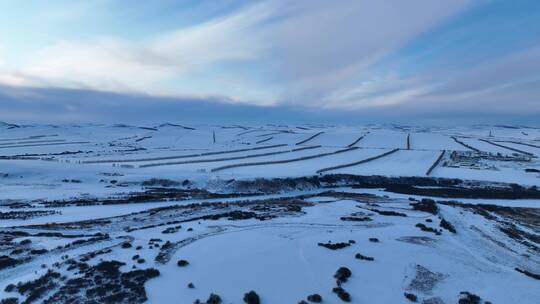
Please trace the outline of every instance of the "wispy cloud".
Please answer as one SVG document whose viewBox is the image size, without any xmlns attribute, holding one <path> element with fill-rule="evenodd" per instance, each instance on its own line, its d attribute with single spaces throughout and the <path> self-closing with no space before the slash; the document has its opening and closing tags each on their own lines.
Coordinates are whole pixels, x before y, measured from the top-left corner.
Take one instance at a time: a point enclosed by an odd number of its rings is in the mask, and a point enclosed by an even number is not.
<svg viewBox="0 0 540 304">
<path fill-rule="evenodd" d="M 80 37 L 59 34 L 19 54 L 14 54 L 5 42 L 0 41 L 0 83 L 15 86 L 57 87 L 169 96 L 200 99 L 214 98 L 231 103 L 239 102 L 258 105 L 291 105 L 300 107 L 351 110 L 383 109 L 387 111 L 434 111 L 442 109 L 449 111 L 480 111 L 488 104 L 490 109 L 510 110 L 518 104 L 520 111 L 531 110 L 540 111 L 540 106 L 533 97 L 540 96 L 537 88 L 540 66 L 540 46 L 506 47 L 504 52 L 488 56 L 464 66 L 452 66 L 452 52 L 461 45 L 443 45 L 436 39 L 425 41 L 423 52 L 400 56 L 400 50 L 436 30 L 469 10 L 478 9 L 490 1 L 457 0 L 451 1 L 411 0 L 349 1 L 300 0 L 296 1 L 268 0 L 255 2 L 241 2 L 233 9 L 207 16 L 198 16 L 197 22 L 164 28 L 144 35 L 118 35 L 119 30 L 90 32 Z M 56 13 L 65 21 L 72 9 L 79 17 L 84 11 L 80 5 L 72 7 L 66 3 Z M 445 51 L 449 47 L 446 64 L 428 64 L 427 57 Z M 475 29 L 464 23 L 453 33 L 461 40 Z M 405 71 L 405 66 L 415 66 L 418 61 L 426 64 L 415 72 Z M 108 1 L 97 1 L 93 7 L 99 12 Z M 137 23 L 144 19 L 144 12 L 138 12 Z M 489 27 L 480 20 L 482 30 Z M 505 24 L 496 23 L 498 30 Z M 447 31 L 451 38 L 453 31 Z"/>
<path fill-rule="evenodd" d="M 250 93 L 243 97 L 241 91 L 260 90 L 266 103 L 287 102 L 307 103 L 328 102 L 328 98 L 343 89 L 344 82 L 349 82 L 369 66 L 422 32 L 467 6 L 468 0 L 445 2 L 418 0 L 405 3 L 401 1 L 340 1 L 336 2 L 299 0 L 294 3 L 270 0 L 242 7 L 227 15 L 215 17 L 205 22 L 178 29 L 156 33 L 150 38 L 136 40 L 105 36 L 100 36 L 84 41 L 62 39 L 24 55 L 19 65 L 0 68 L 0 82 L 17 85 L 76 87 L 122 91 L 134 91 L 161 94 L 231 95 L 252 102 Z M 233 75 L 238 85 L 246 87 L 230 93 L 225 81 L 218 80 L 221 75 Z M 191 77 L 212 84 L 214 88 L 182 85 L 184 79 Z M 256 83 L 251 79 L 257 70 L 264 73 Z M 226 71 L 222 71 L 221 65 L 233 62 Z"/>
<path fill-rule="evenodd" d="M 278 60 L 286 78 L 290 82 L 285 89 L 284 96 L 286 100 L 325 104 L 330 102 L 336 104 L 334 91 L 343 91 L 348 88 L 355 90 L 359 82 L 365 81 L 372 77 L 369 68 L 379 62 L 387 55 L 397 50 L 419 35 L 431 29 L 467 7 L 471 2 L 466 0 L 452 1 L 361 1 L 337 2 L 341 5 L 326 1 L 301 1 L 298 5 L 300 13 L 275 26 Z M 360 101 L 357 106 L 363 106 Z"/>
<path fill-rule="evenodd" d="M 62 40 L 30 53 L 22 60 L 23 64 L 10 70 L 4 68 L 0 79 L 9 80 L 8 84 L 72 87 L 86 87 L 96 89 L 161 93 L 158 83 L 184 74 L 204 69 L 213 63 L 234 60 L 252 60 L 261 54 L 262 43 L 255 38 L 244 39 L 252 34 L 251 29 L 270 15 L 273 8 L 267 4 L 258 4 L 231 15 L 211 20 L 205 23 L 173 31 L 156 34 L 153 38 L 136 41 L 132 41 L 111 37 L 101 37 L 86 41 L 78 41 Z"/>
</svg>

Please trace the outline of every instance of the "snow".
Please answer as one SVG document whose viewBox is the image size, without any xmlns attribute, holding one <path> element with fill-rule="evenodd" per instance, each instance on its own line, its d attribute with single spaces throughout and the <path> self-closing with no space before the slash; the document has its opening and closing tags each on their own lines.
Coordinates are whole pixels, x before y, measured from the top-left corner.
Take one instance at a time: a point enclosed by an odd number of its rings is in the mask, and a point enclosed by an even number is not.
<svg viewBox="0 0 540 304">
<path fill-rule="evenodd" d="M 495 263 L 471 252 L 465 236 L 446 235 L 432 247 L 415 245 L 399 241 L 399 237 L 419 234 L 414 225 L 416 219 L 394 218 L 389 226 L 384 219 L 379 225 L 345 225 L 340 221 L 328 220 L 357 210 L 357 202 L 343 200 L 334 203 L 320 204 L 309 208 L 308 213 L 301 218 L 269 224 L 246 221 L 223 234 L 205 238 L 184 248 L 176 254 L 173 260 L 186 259 L 191 262 L 188 267 L 181 268 L 172 263 L 161 268 L 162 276 L 148 283 L 149 303 L 163 303 L 171 299 L 206 299 L 210 291 L 219 294 L 227 304 L 239 302 L 244 292 L 255 289 L 264 303 L 295 303 L 310 294 L 319 293 L 327 303 L 338 303 L 337 297 L 331 291 L 334 281 L 332 276 L 339 267 L 345 266 L 351 269 L 353 276 L 344 286 L 356 303 L 372 302 L 375 298 L 377 303 L 403 303 L 404 274 L 411 276 L 411 271 L 417 263 L 434 271 L 443 273 L 448 276 L 432 291 L 448 303 L 457 302 L 457 292 L 474 289 L 475 293 L 496 303 L 533 303 L 538 294 L 534 281 L 524 278 L 507 266 Z M 334 241 L 345 241 L 356 240 L 354 245 L 341 250 L 332 251 L 315 245 L 319 242 Z M 353 259 L 356 252 L 375 257 L 375 262 L 366 262 Z M 517 288 L 525 292 L 501 292 L 500 286 L 506 286 L 505 291 Z M 382 241 L 376 244 L 367 241 L 369 237 L 377 237 Z M 185 288 L 190 281 L 196 285 L 195 289 Z M 454 223 L 466 222 L 452 217 Z"/>
<path fill-rule="evenodd" d="M 446 303 L 457 303 L 460 291 L 470 291 L 493 303 L 536 303 L 540 295 L 536 281 L 514 270 L 516 266 L 539 273 L 538 257 L 533 250 L 501 232 L 502 222 L 488 219 L 465 208 L 439 204 L 440 214 L 435 215 L 411 209 L 409 198 L 421 199 L 427 197 L 392 193 L 382 189 L 336 188 L 299 189 L 268 194 L 221 199 L 160 200 L 126 204 L 46 207 L 44 201 L 92 198 L 103 199 L 148 190 L 141 183 L 156 178 L 179 182 L 179 189 L 200 188 L 210 191 L 225 191 L 229 181 L 315 176 L 320 169 L 358 162 L 397 149 L 395 153 L 368 162 L 329 171 L 336 174 L 426 177 L 426 172 L 444 149 L 449 152 L 433 172 L 432 177 L 465 179 L 484 185 L 491 182 L 514 183 L 526 186 L 540 186 L 540 174 L 524 169 L 540 169 L 540 162 L 535 156 L 529 161 L 507 161 L 483 159 L 481 170 L 472 166 L 450 167 L 449 153 L 468 150 L 453 140 L 452 135 L 482 151 L 512 155 L 513 151 L 481 141 L 485 139 L 540 156 L 540 149 L 503 141 L 518 141 L 540 145 L 540 129 L 484 126 L 441 128 L 384 126 L 241 126 L 193 125 L 183 126 L 165 125 L 144 127 L 117 125 L 31 125 L 21 128 L 0 130 L 0 212 L 57 211 L 50 215 L 0 220 L 0 231 L 87 233 L 103 232 L 111 237 L 106 240 L 54 251 L 76 240 L 54 236 L 17 236 L 1 250 L 0 255 L 13 255 L 10 246 L 28 238 L 33 242 L 27 248 L 44 248 L 53 251 L 32 257 L 27 263 L 0 271 L 0 298 L 14 295 L 4 290 L 6 284 L 33 279 L 44 273 L 41 264 L 51 267 L 55 262 L 62 263 L 64 254 L 74 257 L 110 246 L 111 251 L 90 260 L 89 264 L 115 259 L 126 263 L 121 271 L 154 267 L 162 274 L 144 284 L 149 303 L 193 302 L 196 297 L 204 301 L 211 292 L 219 294 L 226 303 L 241 303 L 243 294 L 254 289 L 265 303 L 296 303 L 314 293 L 322 295 L 324 303 L 341 303 L 331 289 L 336 285 L 333 275 L 339 267 L 347 266 L 354 275 L 342 286 L 350 293 L 354 303 L 404 303 L 404 292 L 413 292 L 424 300 L 437 295 Z M 306 201 L 301 212 L 283 212 L 265 220 L 239 219 L 203 220 L 201 216 L 221 212 L 222 208 L 237 208 L 246 212 L 260 212 L 246 203 L 276 198 L 283 202 L 290 198 Z M 411 290 L 410 285 L 418 264 L 444 277 L 426 292 Z M 459 202 L 539 209 L 540 200 L 459 199 Z M 150 248 L 149 241 L 156 238 L 172 242 L 187 241 L 173 252 L 169 263 L 156 262 L 157 248 Z M 418 229 L 415 225 L 420 222 L 439 230 L 440 215 L 457 227 L 457 235 L 444 230 L 438 235 Z M 511 224 L 536 236 L 538 228 L 535 223 L 513 219 Z M 344 242 L 355 241 L 351 246 L 335 251 L 318 246 L 319 242 Z M 319 194 L 328 190 L 370 194 L 375 196 L 340 198 L 329 193 Z M 374 219 L 366 222 L 343 221 L 339 218 L 358 212 Z M 234 167 L 213 172 L 218 167 L 240 164 L 284 161 L 292 162 Z M 407 217 L 378 215 L 372 209 L 405 213 Z M 128 239 L 140 250 L 120 248 L 120 244 Z M 376 258 L 372 262 L 355 259 L 356 252 Z M 163 160 L 144 160 L 140 159 L 192 155 L 187 157 Z M 190 262 L 186 268 L 175 265 L 180 258 Z M 330 154 L 345 149 L 363 135 L 352 150 Z M 148 167 L 144 165 L 187 161 L 191 162 Z M 179 231 L 167 234 L 163 230 L 182 225 Z M 141 264 L 131 258 L 135 253 L 147 261 Z M 411 237 L 422 237 L 424 244 L 409 242 Z M 159 207 L 170 207 L 166 214 L 154 213 Z M 297 144 L 320 132 L 318 136 L 302 144 Z M 125 229 L 138 226 L 150 225 L 138 230 Z M 407 149 L 407 137 L 410 133 L 411 147 Z M 242 151 L 273 145 L 283 146 Z M 379 243 L 369 242 L 372 237 L 379 238 Z M 74 275 L 62 268 L 62 275 Z M 271 155 L 258 155 L 273 152 L 287 152 Z M 292 150 L 310 146 L 314 149 Z M 131 162 L 119 162 L 114 160 L 136 160 Z M 186 288 L 191 281 L 195 289 Z"/>
<path fill-rule="evenodd" d="M 337 154 L 329 155 L 317 158 L 281 164 L 273 164 L 258 166 L 241 167 L 228 169 L 214 173 L 220 178 L 225 179 L 235 177 L 252 178 L 261 176 L 261 172 L 266 177 L 284 177 L 311 176 L 317 174 L 317 170 L 333 166 L 360 160 L 386 152 L 386 149 L 363 149 L 361 148 Z M 317 155 L 317 151 L 307 152 L 306 155 Z M 337 151 L 335 148 L 331 150 L 326 150 L 326 152 Z M 246 160 L 245 162 L 251 162 Z"/>
<path fill-rule="evenodd" d="M 366 163 L 355 166 L 345 168 L 331 171 L 333 173 L 337 173 L 361 175 L 377 175 L 400 176 L 423 176 L 434 161 L 436 160 L 440 153 L 440 151 L 405 150 L 399 150 L 399 151 L 379 159 Z"/>
</svg>

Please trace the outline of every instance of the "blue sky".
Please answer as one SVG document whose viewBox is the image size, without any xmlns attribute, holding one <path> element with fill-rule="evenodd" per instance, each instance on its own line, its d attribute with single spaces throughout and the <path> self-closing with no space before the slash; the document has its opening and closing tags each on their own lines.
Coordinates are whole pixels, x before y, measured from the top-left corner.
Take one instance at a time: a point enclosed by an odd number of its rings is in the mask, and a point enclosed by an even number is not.
<svg viewBox="0 0 540 304">
<path fill-rule="evenodd" d="M 231 0 L 209 1 L 182 0 L 144 1 L 110 0 L 70 1 L 65 0 L 39 1 L 0 1 L 0 88 L 4 94 L 26 96 L 23 90 L 57 95 L 63 90 L 104 91 L 122 94 L 153 97 L 178 98 L 179 108 L 183 100 L 207 100 L 254 106 L 292 107 L 325 111 L 354 111 L 375 113 L 382 111 L 391 116 L 406 112 L 440 117 L 442 113 L 475 113 L 477 118 L 540 114 L 540 0 L 409 0 L 382 0 L 378 1 L 346 0 L 251 1 Z M 32 115 L 22 110 L 23 96 L 18 104 L 13 97 L 3 103 L 0 119 L 32 119 Z M 77 106 L 57 97 L 59 105 L 72 109 L 65 119 L 78 119 Z M 56 96 L 45 96 L 50 101 Z"/>
</svg>

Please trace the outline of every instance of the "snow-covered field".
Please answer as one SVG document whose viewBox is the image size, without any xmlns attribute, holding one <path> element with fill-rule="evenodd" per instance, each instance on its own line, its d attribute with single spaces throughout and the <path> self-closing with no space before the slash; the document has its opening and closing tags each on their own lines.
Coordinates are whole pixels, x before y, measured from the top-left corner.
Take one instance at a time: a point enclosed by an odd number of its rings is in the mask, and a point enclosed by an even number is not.
<svg viewBox="0 0 540 304">
<path fill-rule="evenodd" d="M 537 303 L 540 298 L 540 190 L 540 129 L 520 127 L 486 126 L 443 128 L 421 128 L 376 125 L 364 126 L 267 125 L 263 126 L 164 124 L 153 126 L 103 125 L 56 125 L 0 126 L 0 299 L 5 303 L 195 303 L 260 303 L 315 303 L 319 294 L 323 303 L 405 303 L 410 302 L 427 303 L 474 303 L 475 295 L 490 303 Z"/>
</svg>

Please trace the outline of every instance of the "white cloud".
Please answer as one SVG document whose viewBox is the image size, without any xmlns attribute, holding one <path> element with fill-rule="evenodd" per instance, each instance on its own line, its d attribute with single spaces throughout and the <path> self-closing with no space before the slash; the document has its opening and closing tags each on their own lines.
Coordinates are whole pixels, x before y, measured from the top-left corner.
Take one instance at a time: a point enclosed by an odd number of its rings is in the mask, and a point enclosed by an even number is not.
<svg viewBox="0 0 540 304">
<path fill-rule="evenodd" d="M 263 52 L 264 42 L 255 37 L 250 37 L 254 27 L 272 14 L 272 6 L 266 3 L 249 7 L 234 14 L 191 27 L 159 34 L 151 39 L 133 42 L 109 37 L 102 37 L 87 41 L 60 41 L 31 53 L 23 59 L 23 66 L 13 67 L 11 71 L 6 67 L 0 67 L 0 81 L 12 85 L 24 85 L 78 87 L 118 91 L 133 91 L 153 93 L 160 93 L 168 90 L 159 87 L 159 82 L 165 81 L 209 68 L 212 64 L 232 60 L 254 60 Z M 194 94 L 188 91 L 175 93 L 179 94 Z M 206 92 L 210 94 L 217 92 Z"/>
<path fill-rule="evenodd" d="M 369 67 L 382 60 L 386 55 L 397 50 L 421 34 L 426 32 L 467 7 L 472 2 L 467 0 L 451 1 L 434 1 L 426 0 L 404 1 L 316 1 L 297 1 L 297 14 L 275 27 L 274 38 L 277 42 L 277 52 L 282 70 L 282 76 L 289 82 L 283 95 L 287 100 L 306 101 L 321 105 L 329 103 L 336 103 L 335 92 L 353 89 L 360 83 L 374 77 L 369 72 Z M 363 106 L 359 100 L 357 106 Z"/>
<path fill-rule="evenodd" d="M 467 7 L 471 0 L 440 1 L 424 0 L 339 1 L 307 0 L 289 1 L 269 0 L 244 7 L 229 15 L 221 16 L 193 26 L 155 34 L 151 39 L 135 40 L 124 40 L 117 37 L 99 37 L 83 41 L 61 40 L 22 56 L 17 66 L 0 66 L 0 82 L 16 85 L 55 86 L 158 94 L 195 95 L 228 95 L 251 103 L 270 104 L 280 101 L 290 103 L 348 108 L 394 103 L 424 92 L 424 85 L 400 80 L 397 76 L 388 77 L 388 71 L 379 76 L 371 74 L 369 68 L 411 40 Z M 382 91 L 382 87 L 414 85 L 382 96 L 374 96 L 373 92 Z"/>
<path fill-rule="evenodd" d="M 368 80 L 361 82 L 354 87 L 350 87 L 332 92 L 328 97 L 329 102 L 331 107 L 342 108 L 349 108 L 356 109 L 400 104 L 418 96 L 430 92 L 434 86 L 419 78 L 400 78 L 397 73 L 391 73 L 380 77 L 374 77 Z"/>
<path fill-rule="evenodd" d="M 368 85 L 366 90 L 361 90 L 365 87 L 360 85 L 360 90 L 347 92 L 351 94 L 336 98 L 341 100 L 356 99 L 385 100 L 394 101 L 393 105 L 399 105 L 402 109 L 406 107 L 412 110 L 423 112 L 441 113 L 458 112 L 465 113 L 490 112 L 505 113 L 518 113 L 525 114 L 540 113 L 540 103 L 537 98 L 540 94 L 540 46 L 535 46 L 530 48 L 514 52 L 499 58 L 488 59 L 476 65 L 460 69 L 448 74 L 439 74 L 429 70 L 412 78 L 378 79 L 377 84 Z M 381 89 L 368 90 L 373 87 Z"/>
</svg>

